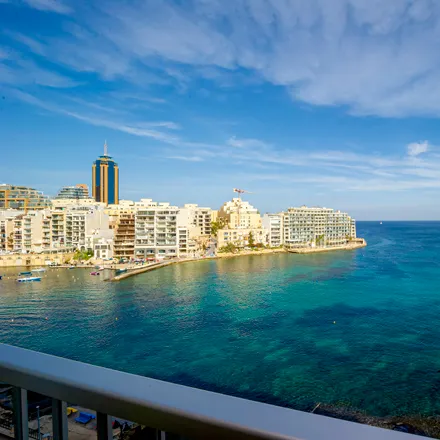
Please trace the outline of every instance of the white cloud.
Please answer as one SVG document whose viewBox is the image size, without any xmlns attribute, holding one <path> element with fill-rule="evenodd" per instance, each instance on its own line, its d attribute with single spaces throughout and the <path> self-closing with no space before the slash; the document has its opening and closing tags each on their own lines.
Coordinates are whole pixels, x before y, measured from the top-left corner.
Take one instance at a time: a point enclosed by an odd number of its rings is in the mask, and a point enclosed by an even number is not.
<svg viewBox="0 0 440 440">
<path fill-rule="evenodd" d="M 268 144 L 267 144 L 263 141 L 256 139 L 249 139 L 243 138 L 241 139 L 234 136 L 230 138 L 229 138 L 227 142 L 227 144 L 233 147 L 242 148 L 263 148 L 268 147 Z"/>
<path fill-rule="evenodd" d="M 199 156 L 169 156 L 166 158 L 170 159 L 183 161 L 194 162 L 201 162 L 205 160 Z"/>
<path fill-rule="evenodd" d="M 422 141 L 424 142 L 420 142 L 410 143 L 407 147 L 408 155 L 414 157 L 427 152 L 429 148 L 429 144 L 428 141 Z"/>
<path fill-rule="evenodd" d="M 25 3 L 31 7 L 39 10 L 46 11 L 54 12 L 62 14 L 68 14 L 72 12 L 71 8 L 63 3 L 61 0 L 24 0 Z"/>
</svg>

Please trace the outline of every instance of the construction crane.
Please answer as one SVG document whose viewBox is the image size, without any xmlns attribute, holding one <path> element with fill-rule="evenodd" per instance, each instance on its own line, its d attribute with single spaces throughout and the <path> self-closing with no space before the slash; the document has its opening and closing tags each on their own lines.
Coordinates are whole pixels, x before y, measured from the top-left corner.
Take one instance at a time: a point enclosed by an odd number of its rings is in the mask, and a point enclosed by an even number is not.
<svg viewBox="0 0 440 440">
<path fill-rule="evenodd" d="M 246 193 L 248 193 L 253 194 L 250 192 L 242 189 L 234 188 L 233 187 L 233 192 L 237 193 L 240 195 L 237 197 L 241 198 L 241 194 Z"/>
<path fill-rule="evenodd" d="M 237 219 L 239 229 L 241 226 L 240 210 L 241 206 L 241 195 L 245 193 L 252 193 L 250 192 L 242 189 L 234 188 L 233 187 L 233 192 L 238 194 L 237 213 Z"/>
</svg>

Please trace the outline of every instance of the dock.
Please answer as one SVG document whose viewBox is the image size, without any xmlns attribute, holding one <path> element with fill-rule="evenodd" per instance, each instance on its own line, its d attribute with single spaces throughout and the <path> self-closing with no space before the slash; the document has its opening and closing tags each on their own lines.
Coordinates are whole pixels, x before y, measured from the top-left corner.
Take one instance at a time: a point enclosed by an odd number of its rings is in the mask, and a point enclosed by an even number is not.
<svg viewBox="0 0 440 440">
<path fill-rule="evenodd" d="M 181 263 L 198 261 L 202 261 L 208 258 L 189 258 L 187 259 L 177 259 L 169 260 L 161 262 L 149 264 L 149 265 L 134 269 L 129 269 L 125 272 L 110 279 L 109 281 L 120 281 L 130 277 L 136 275 L 146 272 L 158 269 L 163 267 Z"/>
</svg>

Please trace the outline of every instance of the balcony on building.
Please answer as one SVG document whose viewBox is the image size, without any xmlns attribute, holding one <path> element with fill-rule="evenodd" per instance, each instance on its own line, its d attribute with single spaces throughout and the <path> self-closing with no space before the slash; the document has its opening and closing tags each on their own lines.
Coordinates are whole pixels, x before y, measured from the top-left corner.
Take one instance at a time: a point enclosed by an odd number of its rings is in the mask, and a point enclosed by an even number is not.
<svg viewBox="0 0 440 440">
<path fill-rule="evenodd" d="M 258 439 L 347 440 L 414 440 L 427 438 L 395 431 L 383 429 L 276 406 L 166 382 L 82 363 L 11 346 L 0 344 L 0 377 L 3 382 L 12 386 L 13 417 L 0 419 L 2 427 L 8 429 L 12 437 L 18 440 L 39 439 L 41 433 L 29 428 L 28 390 L 48 397 L 52 425 L 50 437 L 56 440 L 67 440 L 69 433 L 67 407 L 73 404 L 88 409 L 96 415 L 96 434 L 98 440 L 109 440 L 113 438 L 112 422 L 113 418 L 131 421 L 139 426 L 139 438 L 160 440 L 183 439 L 219 439 L 254 440 Z M 154 250 L 149 250 L 144 254 L 153 255 Z"/>
</svg>

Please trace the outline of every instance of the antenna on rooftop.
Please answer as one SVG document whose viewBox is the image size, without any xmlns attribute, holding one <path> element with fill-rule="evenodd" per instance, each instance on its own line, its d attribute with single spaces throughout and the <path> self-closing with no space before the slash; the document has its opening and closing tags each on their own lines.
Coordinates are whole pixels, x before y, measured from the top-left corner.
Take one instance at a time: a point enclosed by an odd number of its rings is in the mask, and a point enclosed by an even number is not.
<svg viewBox="0 0 440 440">
<path fill-rule="evenodd" d="M 105 139 L 104 148 L 104 156 L 108 156 L 108 149 L 106 140 Z"/>
</svg>

